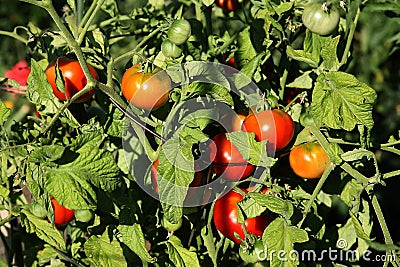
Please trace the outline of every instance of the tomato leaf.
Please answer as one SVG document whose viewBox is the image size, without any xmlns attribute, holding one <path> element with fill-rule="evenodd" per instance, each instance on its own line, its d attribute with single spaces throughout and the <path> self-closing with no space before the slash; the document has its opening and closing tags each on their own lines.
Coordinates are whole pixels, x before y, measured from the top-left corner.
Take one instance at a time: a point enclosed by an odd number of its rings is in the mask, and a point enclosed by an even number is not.
<svg viewBox="0 0 400 267">
<path fill-rule="evenodd" d="M 313 92 L 312 99 L 313 99 L 310 110 L 316 124 L 323 125 L 335 129 L 343 129 L 349 131 L 353 130 L 356 124 L 365 125 L 370 130 L 374 124 L 372 117 L 372 108 L 377 96 L 376 92 L 372 88 L 356 79 L 353 75 L 342 72 L 329 72 L 318 76 L 316 85 Z"/>
<path fill-rule="evenodd" d="M 93 265 L 93 266 L 114 267 L 121 267 L 128 266 L 124 259 L 123 251 L 118 241 L 114 237 L 109 237 L 108 230 L 106 230 L 101 236 L 97 236 L 93 235 L 85 242 L 84 247 L 85 254 Z"/>
<path fill-rule="evenodd" d="M 181 242 L 178 237 L 172 235 L 166 243 L 168 252 L 168 256 L 175 266 L 180 267 L 196 267 L 196 266 L 200 267 L 200 266 L 196 253 L 197 252 L 191 251 L 183 247 Z"/>
<path fill-rule="evenodd" d="M 254 133 L 250 132 L 236 131 L 237 132 L 227 133 L 226 135 L 228 140 L 232 142 L 238 149 L 241 154 L 242 154 L 243 158 L 248 160 L 252 164 L 256 166 L 268 167 L 272 166 L 274 161 L 273 158 L 269 157 L 267 153 L 267 145 L 266 145 L 268 141 L 257 142 L 254 137 Z"/>
<path fill-rule="evenodd" d="M 194 178 L 194 171 L 192 149 L 193 144 L 187 141 L 190 137 L 184 139 L 174 136 L 166 141 L 163 146 L 159 156 L 159 163 L 157 167 L 157 173 L 158 171 L 157 180 L 159 191 L 160 201 L 164 211 L 164 215 L 170 223 L 177 223 L 182 216 L 182 206 L 188 190 L 188 187 Z"/>
<path fill-rule="evenodd" d="M 63 251 L 66 251 L 66 245 L 63 237 L 58 229 L 54 225 L 50 223 L 45 219 L 41 219 L 35 216 L 27 209 L 23 209 L 21 212 L 21 223 L 25 228 L 27 233 L 33 233 L 37 235 L 41 239 L 47 243 Z"/>
<path fill-rule="evenodd" d="M 333 71 L 337 71 L 339 68 L 339 61 L 337 57 L 337 48 L 340 38 L 340 36 L 336 36 L 338 37 L 328 39 L 326 42 L 325 41 L 321 50 L 321 57 L 322 57 L 324 61 L 323 60 L 322 64 L 324 68 L 325 69 Z"/>
<path fill-rule="evenodd" d="M 245 216 L 245 218 L 242 216 L 238 216 L 238 222 L 240 223 L 244 223 L 244 219 L 247 218 L 253 218 L 258 216 L 262 214 L 266 209 L 266 207 L 261 205 L 258 203 L 252 198 L 246 198 L 237 203 L 240 210 Z M 256 193 L 254 194 L 258 194 L 260 193 Z"/>
<path fill-rule="evenodd" d="M 253 199 L 254 199 L 256 203 L 267 208 L 271 211 L 273 212 L 281 215 L 288 219 L 292 216 L 294 210 L 293 209 L 293 205 L 288 201 L 272 195 L 266 194 L 262 194 L 254 192 L 249 192 L 249 196 Z"/>
<path fill-rule="evenodd" d="M 208 256 L 210 257 L 215 266 L 217 266 L 217 254 L 216 247 L 214 243 L 214 239 L 212 231 L 211 224 L 206 224 L 201 230 L 201 235 L 203 242 L 204 245 L 207 249 Z"/>
<path fill-rule="evenodd" d="M 155 262 L 155 258 L 151 257 L 146 248 L 144 235 L 143 234 L 140 224 L 134 223 L 136 224 L 130 225 L 119 225 L 118 228 L 119 231 L 122 236 L 119 240 L 121 242 L 128 246 L 128 247 L 144 261 L 151 263 Z"/>
<path fill-rule="evenodd" d="M 54 161 L 61 158 L 66 148 L 60 145 L 54 145 L 56 144 L 53 145 L 46 145 L 36 148 L 30 153 L 28 158 L 28 162 L 37 163 L 52 161 Z"/>
<path fill-rule="evenodd" d="M 35 104 L 39 104 L 43 101 L 49 101 L 54 99 L 54 94 L 51 86 L 48 82 L 45 73 L 41 67 L 38 62 L 31 58 L 31 70 L 30 74 L 28 78 L 28 83 L 27 96 L 30 101 Z"/>
<path fill-rule="evenodd" d="M 286 50 L 287 56 L 295 60 L 307 63 L 309 65 L 314 68 L 318 67 L 318 62 L 313 55 L 309 52 L 302 50 L 295 50 L 289 46 L 288 46 Z"/>
<path fill-rule="evenodd" d="M 251 36 L 250 27 L 247 27 L 240 32 L 238 36 L 238 49 L 235 55 L 235 62 L 238 66 L 240 68 L 244 67 L 251 60 L 257 56 L 257 53 L 253 45 Z"/>
<path fill-rule="evenodd" d="M 294 81 L 286 85 L 288 87 L 298 88 L 311 89 L 313 84 L 313 81 L 311 77 L 310 78 L 311 71 L 305 71 L 302 75 L 298 76 Z"/>
<path fill-rule="evenodd" d="M 298 261 L 293 259 L 293 257 L 290 257 L 291 253 L 294 249 L 294 243 L 302 243 L 308 241 L 308 235 L 306 231 L 295 226 L 288 225 L 284 218 L 277 218 L 271 222 L 265 230 L 262 237 L 263 243 L 267 245 L 268 251 L 268 255 L 270 262 L 270 267 L 283 267 L 281 266 L 289 267 L 298 265 Z M 279 251 L 279 255 L 277 254 Z"/>
<path fill-rule="evenodd" d="M 360 200 L 361 194 L 364 190 L 364 189 L 363 185 L 358 182 L 354 179 L 352 179 L 345 185 L 340 195 L 340 197 L 343 201 L 350 209 L 353 212 L 358 212 L 360 207 Z"/>
<path fill-rule="evenodd" d="M 11 110 L 7 108 L 3 102 L 4 101 L 0 101 L 0 121 L 3 126 L 9 116 L 11 112 Z"/>
</svg>

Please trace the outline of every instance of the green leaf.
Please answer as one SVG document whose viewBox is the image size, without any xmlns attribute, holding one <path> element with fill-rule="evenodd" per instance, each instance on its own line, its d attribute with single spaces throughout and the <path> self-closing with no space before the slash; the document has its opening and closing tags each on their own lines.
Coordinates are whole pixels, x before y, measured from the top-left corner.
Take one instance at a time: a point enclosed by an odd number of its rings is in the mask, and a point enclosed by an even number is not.
<svg viewBox="0 0 400 267">
<path fill-rule="evenodd" d="M 93 265 L 91 266 L 114 267 L 121 267 L 128 266 L 124 259 L 123 251 L 119 243 L 114 237 L 109 238 L 108 231 L 107 229 L 102 236 L 92 236 L 85 242 L 84 247 L 85 254 Z"/>
<path fill-rule="evenodd" d="M 257 53 L 252 43 L 251 33 L 249 27 L 247 27 L 240 32 L 238 36 L 238 49 L 235 55 L 235 62 L 238 66 L 240 68 L 244 67 L 251 60 L 257 56 Z"/>
<path fill-rule="evenodd" d="M 200 266 L 196 253 L 187 249 L 183 247 L 181 242 L 178 237 L 172 235 L 166 243 L 169 257 L 176 267 L 200 267 Z"/>
<path fill-rule="evenodd" d="M 24 227 L 28 233 L 33 233 L 37 235 L 41 239 L 47 243 L 65 252 L 66 248 L 64 239 L 61 233 L 54 225 L 50 223 L 45 219 L 41 219 L 35 216 L 26 209 L 21 210 L 21 222 Z"/>
<path fill-rule="evenodd" d="M 194 178 L 194 170 L 192 148 L 193 143 L 190 142 L 190 137 L 183 139 L 175 136 L 166 141 L 163 146 L 159 156 L 159 163 L 157 167 L 157 173 L 158 171 L 157 180 L 159 191 L 160 201 L 164 210 L 164 214 L 169 222 L 176 223 L 182 218 L 182 207 L 190 184 Z"/>
<path fill-rule="evenodd" d="M 284 13 L 288 11 L 292 8 L 294 2 L 284 2 L 278 5 L 279 6 L 274 6 L 274 9 L 279 16 Z"/>
<path fill-rule="evenodd" d="M 342 72 L 331 72 L 319 75 L 312 97 L 313 101 L 311 105 L 311 113 L 317 126 L 323 125 L 335 129 L 343 129 L 350 132 L 358 124 L 365 125 L 370 130 L 374 124 L 372 117 L 372 113 L 373 105 L 377 97 L 376 92 L 372 88 L 356 79 L 353 75 Z"/>
<path fill-rule="evenodd" d="M 217 258 L 217 253 L 214 241 L 214 239 L 212 231 L 211 224 L 206 224 L 201 230 L 201 238 L 202 236 L 204 246 L 208 249 L 207 250 L 208 255 L 211 259 L 215 267 L 216 266 L 218 261 Z"/>
<path fill-rule="evenodd" d="M 3 102 L 4 101 L 0 101 L 0 121 L 3 126 L 9 116 L 11 112 L 11 110 L 7 108 Z"/>
<path fill-rule="evenodd" d="M 155 262 L 155 258 L 151 257 L 146 248 L 144 235 L 143 234 L 140 224 L 134 224 L 132 225 L 119 225 L 118 228 L 119 231 L 122 236 L 123 237 L 118 240 L 121 242 L 128 246 L 128 247 L 144 261 L 152 263 Z"/>
<path fill-rule="evenodd" d="M 64 152 L 65 149 L 66 148 L 60 145 L 46 145 L 44 146 L 38 147 L 33 150 L 29 156 L 28 161 L 28 162 L 37 163 L 45 162 L 50 161 L 54 161 L 61 158 Z"/>
<path fill-rule="evenodd" d="M 50 169 L 47 173 L 47 179 L 45 183 L 45 187 L 49 194 L 57 199 L 60 205 L 67 207 L 69 209 L 96 209 L 96 194 L 89 182 L 81 178 L 85 174 L 78 171 L 79 170 L 57 169 Z"/>
<path fill-rule="evenodd" d="M 48 82 L 45 73 L 41 67 L 38 62 L 31 58 L 31 70 L 30 74 L 28 78 L 28 83 L 27 96 L 30 101 L 35 104 L 39 104 L 43 101 L 49 101 L 54 99 L 54 94 L 51 86 Z"/>
<path fill-rule="evenodd" d="M 360 207 L 360 200 L 361 194 L 364 190 L 364 189 L 363 185 L 358 182 L 354 179 L 351 179 L 345 186 L 342 191 L 340 195 L 340 197 L 346 205 L 350 208 L 352 212 L 358 212 L 358 211 Z"/>
<path fill-rule="evenodd" d="M 297 61 L 305 62 L 306 63 L 311 66 L 311 67 L 316 68 L 318 67 L 318 63 L 310 52 L 307 52 L 303 50 L 295 50 L 289 46 L 288 45 L 286 52 L 288 56 L 289 57 Z"/>
<path fill-rule="evenodd" d="M 311 77 L 310 78 L 311 71 L 307 71 L 305 72 L 294 80 L 294 81 L 286 85 L 288 87 L 298 88 L 307 89 L 311 89 L 313 85 L 313 81 Z"/>
<path fill-rule="evenodd" d="M 292 216 L 294 210 L 292 205 L 291 202 L 282 199 L 273 195 L 256 193 L 255 192 L 251 192 L 250 191 L 249 196 L 253 199 L 260 205 L 266 207 L 271 211 L 273 212 L 281 215 L 288 219 Z"/>
<path fill-rule="evenodd" d="M 237 132 L 227 133 L 226 135 L 228 140 L 232 142 L 237 148 L 242 155 L 244 159 L 248 160 L 252 165 L 259 166 L 268 167 L 272 166 L 274 161 L 273 158 L 269 157 L 267 153 L 267 145 L 266 145 L 268 141 L 257 142 L 254 137 L 254 133 L 250 132 L 236 131 Z"/>
<path fill-rule="evenodd" d="M 351 151 L 346 152 L 341 155 L 341 157 L 343 160 L 348 162 L 353 161 L 357 161 L 363 159 L 365 156 L 367 159 L 371 159 L 375 157 L 375 154 L 371 151 L 361 148 L 357 149 L 355 149 Z"/>
<path fill-rule="evenodd" d="M 238 216 L 238 222 L 240 223 L 244 223 L 244 219 L 247 218 L 253 218 L 258 216 L 262 214 L 266 209 L 266 207 L 261 205 L 258 203 L 252 198 L 245 198 L 238 203 L 238 206 L 243 214 L 247 216 L 245 218 L 242 216 Z M 255 194 L 260 194 L 258 193 L 252 193 Z"/>
<path fill-rule="evenodd" d="M 337 36 L 337 37 L 329 39 L 324 43 L 321 51 L 321 55 L 324 61 L 323 62 L 323 67 L 328 70 L 335 71 L 339 70 L 339 61 L 337 57 L 337 47 L 341 36 Z"/>
<path fill-rule="evenodd" d="M 92 184 L 102 189 L 107 191 L 111 191 L 115 189 L 117 185 L 120 180 L 119 175 L 119 169 L 117 165 L 111 152 L 87 145 L 81 148 L 77 151 L 80 155 L 72 162 L 59 167 L 66 172 L 70 173 L 74 173 L 81 174 L 83 178 L 87 180 Z"/>
<path fill-rule="evenodd" d="M 299 264 L 297 260 L 294 260 L 293 257 L 290 257 L 291 253 L 294 249 L 294 243 L 302 243 L 308 241 L 308 235 L 306 231 L 295 226 L 289 226 L 283 218 L 277 218 L 271 222 L 265 230 L 262 237 L 263 243 L 267 245 L 268 251 L 268 255 L 270 262 L 270 267 L 287 267 L 296 266 Z M 277 254 L 279 251 L 279 255 Z"/>
</svg>

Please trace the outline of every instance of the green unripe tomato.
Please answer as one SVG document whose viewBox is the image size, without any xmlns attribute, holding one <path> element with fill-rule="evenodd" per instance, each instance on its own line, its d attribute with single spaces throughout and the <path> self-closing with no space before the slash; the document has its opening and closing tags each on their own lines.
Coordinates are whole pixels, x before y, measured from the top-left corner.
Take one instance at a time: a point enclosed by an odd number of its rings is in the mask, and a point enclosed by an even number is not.
<svg viewBox="0 0 400 267">
<path fill-rule="evenodd" d="M 257 240 L 252 248 L 250 248 L 244 252 L 242 248 L 239 248 L 239 255 L 244 262 L 249 263 L 255 263 L 260 262 L 266 260 L 266 252 L 264 248 L 263 242 L 261 240 Z"/>
<path fill-rule="evenodd" d="M 35 201 L 29 205 L 29 209 L 32 214 L 39 218 L 40 218 L 44 219 L 47 215 L 47 211 L 42 205 Z"/>
<path fill-rule="evenodd" d="M 312 116 L 311 115 L 307 113 L 302 113 L 304 114 L 301 114 L 299 119 L 300 123 L 303 127 L 311 126 L 315 125 L 315 123 Z"/>
<path fill-rule="evenodd" d="M 337 27 L 339 22 L 340 16 L 338 9 L 334 6 L 326 7 L 326 10 L 323 9 L 323 4 L 314 2 L 315 3 L 310 3 L 305 6 L 302 16 L 302 20 L 304 24 L 310 31 L 320 35 L 328 35 L 332 33 Z"/>
<path fill-rule="evenodd" d="M 163 41 L 161 46 L 161 50 L 164 55 L 164 56 L 174 58 L 180 57 L 182 53 L 182 49 L 177 45 L 170 40 L 168 39 L 167 39 Z"/>
<path fill-rule="evenodd" d="M 190 37 L 191 33 L 191 28 L 190 24 L 187 20 L 183 19 L 179 19 L 179 20 L 174 21 L 170 27 L 167 33 L 168 37 L 168 39 L 177 45 L 180 45 L 186 42 L 189 37 Z"/>
<path fill-rule="evenodd" d="M 165 230 L 166 229 L 168 232 L 172 232 L 176 231 L 181 228 L 182 224 L 182 219 L 181 217 L 177 223 L 173 223 L 169 222 L 165 216 L 162 219 L 161 224 Z"/>
<path fill-rule="evenodd" d="M 85 222 L 85 223 L 90 221 L 94 216 L 94 212 L 90 210 L 76 210 L 75 212 L 75 216 L 76 220 L 81 222 Z"/>
</svg>

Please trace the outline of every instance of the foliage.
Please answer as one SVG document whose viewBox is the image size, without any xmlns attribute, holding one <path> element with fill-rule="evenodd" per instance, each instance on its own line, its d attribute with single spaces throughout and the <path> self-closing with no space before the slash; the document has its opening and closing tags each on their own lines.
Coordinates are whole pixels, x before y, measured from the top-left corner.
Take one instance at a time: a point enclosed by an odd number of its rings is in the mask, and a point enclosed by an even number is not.
<svg viewBox="0 0 400 267">
<path fill-rule="evenodd" d="M 400 171 L 398 164 L 400 155 L 400 102 L 397 61 L 399 52 L 400 6 L 396 1 L 320 1 L 322 10 L 331 5 L 340 12 L 339 24 L 332 33 L 323 36 L 312 32 L 302 24 L 303 9 L 309 1 L 255 0 L 237 2 L 202 0 L 104 0 L 82 1 L 21 0 L 0 13 L 17 19 L 9 23 L 0 20 L 2 64 L 11 66 L 24 57 L 29 60 L 30 68 L 26 95 L 14 95 L 25 91 L 12 79 L 0 78 L 0 85 L 12 93 L 6 97 L 15 103 L 11 110 L 0 101 L 0 207 L 3 214 L 0 226 L 19 230 L 19 240 L 11 239 L 26 247 L 22 254 L 13 243 L 0 265 L 53 266 L 247 266 L 243 254 L 262 243 L 266 253 L 259 263 L 273 266 L 377 266 L 362 256 L 367 252 L 370 260 L 377 256 L 386 256 L 386 265 L 400 266 L 399 247 L 400 234 L 397 229 L 394 204 Z M 228 113 L 256 113 L 271 108 L 282 109 L 295 121 L 295 134 L 288 146 L 274 153 L 268 140 L 257 142 L 249 129 L 227 134 L 227 138 L 242 155 L 244 163 L 259 166 L 253 174 L 233 184 L 223 184 L 213 171 L 208 152 L 211 138 L 222 132 L 220 123 Z M 242 193 L 243 199 L 237 204 L 238 222 L 262 215 L 272 219 L 260 238 L 246 232 L 240 246 L 220 234 L 213 223 L 213 208 L 219 193 L 207 188 L 217 184 Z M 166 103 L 154 110 L 130 105 L 121 80 L 125 71 L 137 63 L 141 64 L 135 79 L 149 73 L 171 89 Z M 46 66 L 54 59 L 63 56 L 78 60 L 85 76 L 84 88 L 65 102 L 56 98 L 45 73 Z M 288 155 L 293 146 L 318 141 L 330 159 L 320 179 L 301 179 L 290 169 Z M 67 225 L 56 227 L 50 195 L 61 205 L 87 215 L 85 219 L 75 219 Z M 319 253 L 329 249 L 337 251 L 334 258 L 326 256 L 312 260 L 293 257 L 293 251 Z M 162 45 L 169 38 L 179 53 L 162 53 Z M 65 91 L 62 72 L 56 71 L 54 83 L 61 92 Z M 96 94 L 85 103 L 75 103 L 79 97 L 95 88 Z M 157 193 L 152 184 L 151 167 L 157 159 Z M 204 187 L 188 189 L 200 171 Z M 239 73 L 215 63 L 227 64 L 231 57 Z M 98 80 L 92 76 L 88 64 L 97 69 Z M 231 171 L 243 162 L 227 162 Z M 354 258 L 338 257 L 347 253 L 358 252 Z M 288 101 L 286 97 L 290 91 L 300 92 Z M 34 211 L 33 206 L 41 208 L 40 217 Z M 153 101 L 155 97 L 150 94 L 144 101 Z M 234 12 L 223 8 L 234 4 Z M 178 24 L 185 18 L 184 30 Z M 244 193 L 238 187 L 249 189 L 250 193 Z M 267 193 L 260 193 L 267 186 Z"/>
</svg>

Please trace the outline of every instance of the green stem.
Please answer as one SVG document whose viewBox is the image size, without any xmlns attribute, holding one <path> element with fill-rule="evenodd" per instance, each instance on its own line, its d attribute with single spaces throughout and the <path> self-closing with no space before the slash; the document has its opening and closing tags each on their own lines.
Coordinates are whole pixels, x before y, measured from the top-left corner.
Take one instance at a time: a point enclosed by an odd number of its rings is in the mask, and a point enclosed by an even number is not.
<svg viewBox="0 0 400 267">
<path fill-rule="evenodd" d="M 400 170 L 396 170 L 396 171 L 389 172 L 382 175 L 382 179 L 387 179 L 393 177 L 400 176 Z"/>
<path fill-rule="evenodd" d="M 79 28 L 83 28 L 86 24 L 97 5 L 98 0 L 93 0 L 90 7 L 89 8 L 85 13 L 85 14 L 79 24 Z"/>
<path fill-rule="evenodd" d="M 89 27 L 91 24 L 91 23 L 100 9 L 102 5 L 104 2 L 104 0 L 100 0 L 102 1 L 96 1 L 97 4 L 93 10 L 89 13 L 86 14 L 90 14 L 89 18 L 86 21 L 82 30 L 79 34 L 79 36 L 77 42 L 79 46 L 81 45 L 85 37 Z"/>
<path fill-rule="evenodd" d="M 381 144 L 381 147 L 389 147 L 400 144 L 400 140 L 397 141 L 396 141 L 389 143 Z"/>
<path fill-rule="evenodd" d="M 149 35 L 142 39 L 142 41 L 136 45 L 136 47 L 131 51 L 118 56 L 113 60 L 113 64 L 117 64 L 121 61 L 127 58 L 131 57 L 135 55 L 139 55 L 137 51 L 142 46 L 150 39 L 158 33 L 164 26 L 162 25 L 152 32 Z"/>
<path fill-rule="evenodd" d="M 300 221 L 299 226 L 300 227 L 301 227 L 306 217 L 306 216 L 310 210 L 312 205 L 314 202 L 317 196 L 332 170 L 335 168 L 335 164 L 331 162 L 329 162 L 320 179 L 312 194 L 305 207 L 303 211 L 303 219 Z"/>
<path fill-rule="evenodd" d="M 349 54 L 355 31 L 358 21 L 360 14 L 360 7 L 357 7 L 357 11 L 354 20 L 350 26 L 350 30 L 349 35 L 348 35 L 346 44 L 345 49 L 343 53 L 342 58 L 340 62 L 340 67 L 346 64 L 349 57 Z"/>
<path fill-rule="evenodd" d="M 19 41 L 24 43 L 25 45 L 27 42 L 27 40 L 16 33 L 14 32 L 4 31 L 0 30 L 0 35 L 11 37 Z"/>
<path fill-rule="evenodd" d="M 378 200 L 372 189 L 370 189 L 369 191 L 368 189 L 368 194 L 371 200 L 372 205 L 376 215 L 383 234 L 385 240 L 385 244 L 389 245 L 393 245 L 393 241 L 392 239 L 387 225 Z M 400 262 L 398 258 L 395 251 L 391 250 L 386 252 L 386 256 L 390 254 L 395 255 L 395 262 L 400 266 Z"/>
<path fill-rule="evenodd" d="M 393 147 L 382 147 L 381 150 L 389 152 L 396 154 L 400 156 L 400 150 Z"/>
</svg>

